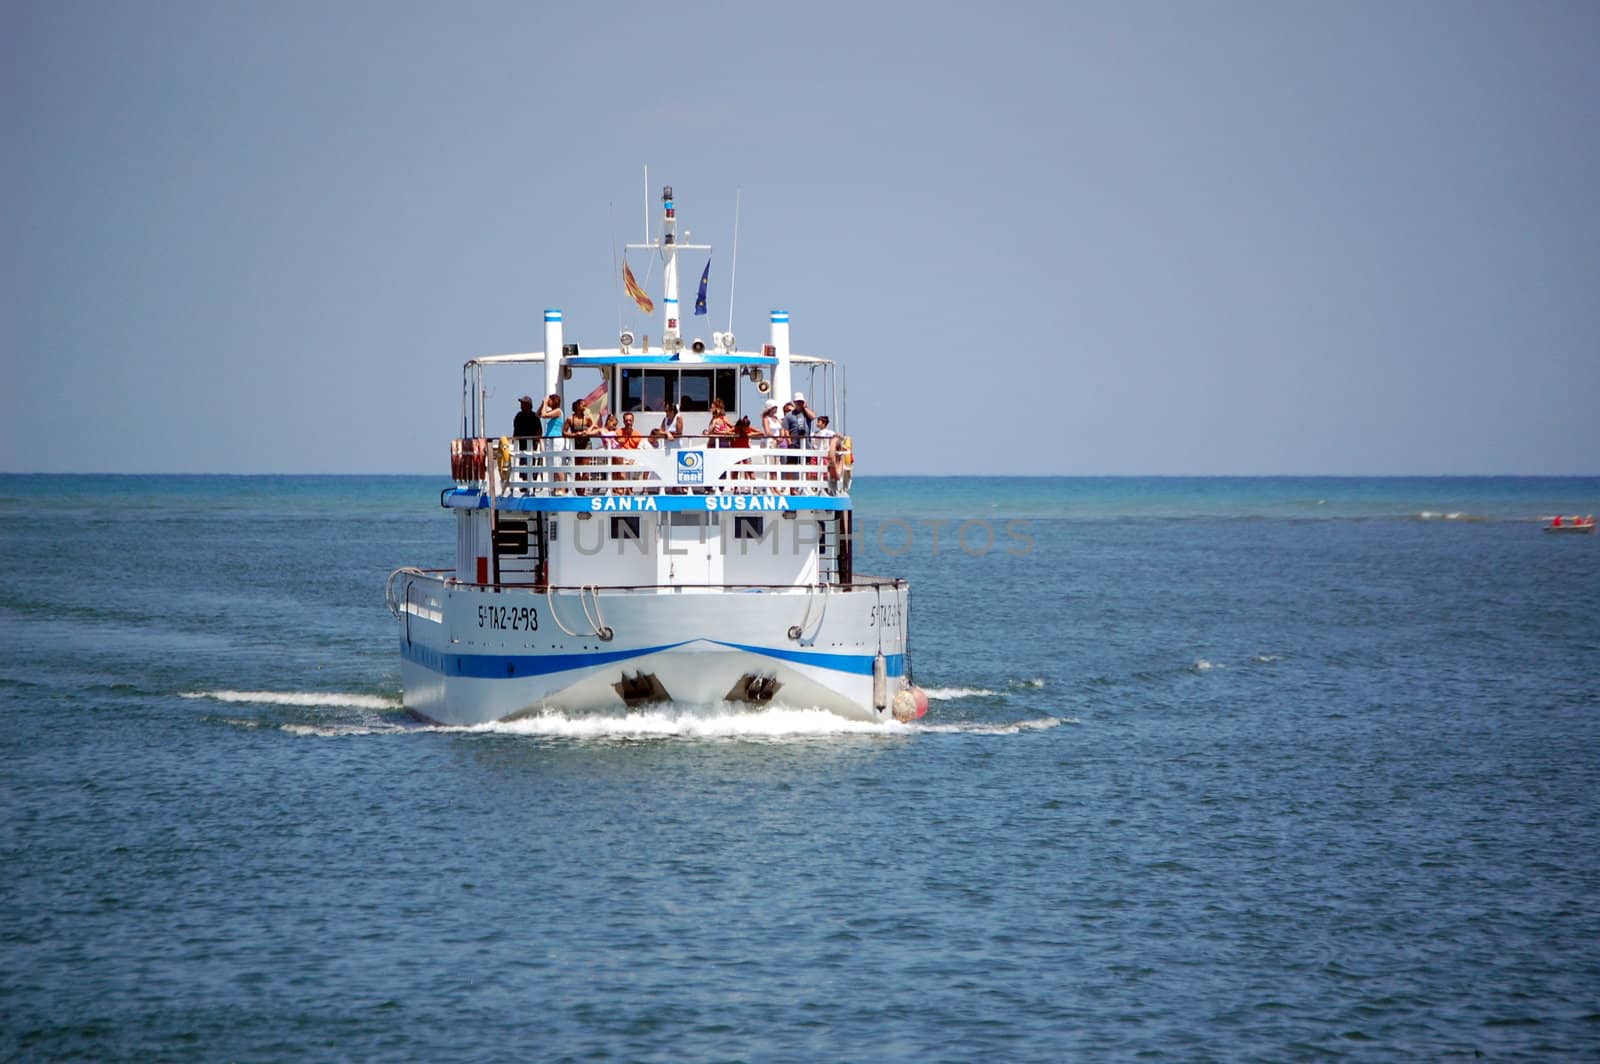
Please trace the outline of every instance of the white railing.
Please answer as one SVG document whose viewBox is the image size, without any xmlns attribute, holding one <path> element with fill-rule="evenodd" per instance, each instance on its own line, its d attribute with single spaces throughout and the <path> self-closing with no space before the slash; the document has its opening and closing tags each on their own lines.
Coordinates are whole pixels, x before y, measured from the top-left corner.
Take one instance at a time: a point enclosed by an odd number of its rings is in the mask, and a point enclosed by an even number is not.
<svg viewBox="0 0 1600 1064">
<path fill-rule="evenodd" d="M 681 438 L 659 447 L 643 441 L 638 448 L 606 448 L 599 437 L 591 437 L 588 449 L 574 449 L 570 439 L 456 440 L 452 447 L 452 471 L 459 488 L 485 490 L 496 496 L 539 496 L 555 494 L 636 494 L 685 493 L 696 491 L 804 494 L 847 494 L 851 475 L 838 458 L 821 449 L 766 447 L 735 448 L 723 445 L 720 437 Z"/>
</svg>

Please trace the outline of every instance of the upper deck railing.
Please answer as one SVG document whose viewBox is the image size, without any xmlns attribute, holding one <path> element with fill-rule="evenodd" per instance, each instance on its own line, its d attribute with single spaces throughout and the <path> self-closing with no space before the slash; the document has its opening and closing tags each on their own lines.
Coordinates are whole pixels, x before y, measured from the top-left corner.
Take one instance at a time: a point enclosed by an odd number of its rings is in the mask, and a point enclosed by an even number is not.
<svg viewBox="0 0 1600 1064">
<path fill-rule="evenodd" d="M 808 437 L 803 447 L 757 446 L 774 440 L 751 441 L 750 447 L 736 447 L 728 436 L 685 436 L 666 441 L 640 440 L 636 447 L 611 446 L 609 437 L 587 437 L 588 448 L 575 447 L 576 439 L 560 437 L 543 438 L 455 439 L 451 446 L 451 472 L 458 488 L 482 490 L 495 497 L 612 494 L 680 494 L 692 491 L 848 495 L 851 477 L 851 458 L 839 437 Z"/>
</svg>

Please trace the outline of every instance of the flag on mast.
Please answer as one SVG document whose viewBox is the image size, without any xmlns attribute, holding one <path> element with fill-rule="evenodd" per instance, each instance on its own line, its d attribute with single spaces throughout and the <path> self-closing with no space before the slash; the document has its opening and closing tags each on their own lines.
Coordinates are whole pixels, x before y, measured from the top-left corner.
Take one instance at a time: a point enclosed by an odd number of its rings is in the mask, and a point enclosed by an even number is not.
<svg viewBox="0 0 1600 1064">
<path fill-rule="evenodd" d="M 644 313 L 653 313 L 654 303 L 638 284 L 628 265 L 624 262 L 623 267 L 625 287 L 628 293 Z"/>
<path fill-rule="evenodd" d="M 708 259 L 700 280 L 693 313 L 698 316 L 707 314 L 706 302 L 710 260 Z"/>
</svg>

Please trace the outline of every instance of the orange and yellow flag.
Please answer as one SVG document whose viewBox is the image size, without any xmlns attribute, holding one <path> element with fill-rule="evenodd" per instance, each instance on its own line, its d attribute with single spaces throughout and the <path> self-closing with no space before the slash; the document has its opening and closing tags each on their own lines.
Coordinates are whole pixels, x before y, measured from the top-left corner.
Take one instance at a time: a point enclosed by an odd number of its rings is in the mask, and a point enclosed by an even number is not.
<svg viewBox="0 0 1600 1064">
<path fill-rule="evenodd" d="M 628 293 L 644 313 L 653 313 L 654 303 L 638 284 L 628 265 L 624 262 L 623 267 L 625 287 Z"/>
</svg>

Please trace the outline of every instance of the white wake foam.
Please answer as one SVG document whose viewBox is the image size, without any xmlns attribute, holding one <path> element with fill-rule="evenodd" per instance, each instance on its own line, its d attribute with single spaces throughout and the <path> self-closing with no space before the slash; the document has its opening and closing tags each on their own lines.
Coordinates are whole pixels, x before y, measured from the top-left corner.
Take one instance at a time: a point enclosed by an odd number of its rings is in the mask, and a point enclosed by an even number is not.
<svg viewBox="0 0 1600 1064">
<path fill-rule="evenodd" d="M 404 733 L 447 733 L 550 737 L 585 740 L 677 738 L 701 740 L 770 740 L 839 736 L 908 736 L 920 733 L 957 733 L 983 735 L 1006 735 L 1054 728 L 1064 723 L 1078 724 L 1077 719 L 1050 717 L 1007 723 L 941 722 L 928 718 L 908 724 L 891 721 L 876 723 L 849 719 L 823 709 L 768 708 L 763 710 L 718 706 L 666 706 L 618 715 L 573 715 L 552 711 L 511 720 L 472 726 L 438 726 L 384 719 L 371 714 L 403 709 L 399 700 L 382 696 L 346 693 L 215 690 L 183 693 L 181 697 L 231 703 L 359 710 L 352 720 L 280 723 L 276 730 L 297 736 L 336 737 Z M 928 689 L 929 699 L 953 699 L 999 693 L 981 688 Z M 258 720 L 224 718 L 228 724 L 253 729 L 263 726 Z M 1026 686 L 1041 686 L 1044 681 L 1028 681 Z"/>
<path fill-rule="evenodd" d="M 849 735 L 906 734 L 908 727 L 897 722 L 873 723 L 851 720 L 821 709 L 798 709 L 776 708 L 757 711 L 665 707 L 617 716 L 568 715 L 554 712 L 473 726 L 433 729 L 467 733 L 557 737 L 581 739 L 617 739 L 677 737 L 699 739 L 754 739 Z"/>
<path fill-rule="evenodd" d="M 1049 730 L 1064 724 L 1080 724 L 1077 718 L 1044 717 L 1035 719 L 1006 723 L 966 722 L 936 723 L 918 723 L 916 730 L 933 733 L 953 733 L 983 735 L 1010 735 L 1024 732 Z"/>
<path fill-rule="evenodd" d="M 376 695 L 324 692 L 282 692 L 218 690 L 214 691 L 182 692 L 181 697 L 192 699 L 204 699 L 226 703 L 242 703 L 322 708 L 350 708 L 380 711 L 398 710 L 404 707 L 398 699 Z"/>
<path fill-rule="evenodd" d="M 373 722 L 363 724 L 351 723 L 320 725 L 294 724 L 284 724 L 279 726 L 279 730 L 292 735 L 320 737 L 339 737 L 405 733 L 418 729 L 391 722 Z"/>
<path fill-rule="evenodd" d="M 998 693 L 990 689 L 959 687 L 952 687 L 948 688 L 927 688 L 923 691 L 929 700 L 949 700 L 970 697 L 993 696 Z"/>
<path fill-rule="evenodd" d="M 1029 678 L 1008 682 L 1003 692 L 987 688 L 961 687 L 935 687 L 925 688 L 924 692 L 929 699 L 934 701 L 949 700 L 973 697 L 986 697 L 1005 696 L 1005 691 L 1041 690 L 1047 683 L 1044 678 Z"/>
</svg>

